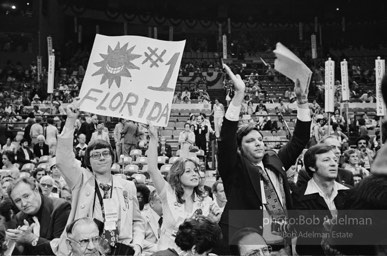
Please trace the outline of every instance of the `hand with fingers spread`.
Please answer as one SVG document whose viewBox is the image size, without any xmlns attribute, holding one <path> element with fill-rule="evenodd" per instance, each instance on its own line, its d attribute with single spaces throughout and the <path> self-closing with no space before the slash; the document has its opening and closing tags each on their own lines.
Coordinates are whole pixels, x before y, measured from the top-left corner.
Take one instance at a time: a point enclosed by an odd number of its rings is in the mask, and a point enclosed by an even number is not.
<svg viewBox="0 0 387 256">
<path fill-rule="evenodd" d="M 308 103 L 308 87 L 306 87 L 306 90 L 303 89 L 300 83 L 299 79 L 297 79 L 295 85 L 294 91 L 296 95 L 298 105 L 299 104 L 303 104 Z"/>
</svg>

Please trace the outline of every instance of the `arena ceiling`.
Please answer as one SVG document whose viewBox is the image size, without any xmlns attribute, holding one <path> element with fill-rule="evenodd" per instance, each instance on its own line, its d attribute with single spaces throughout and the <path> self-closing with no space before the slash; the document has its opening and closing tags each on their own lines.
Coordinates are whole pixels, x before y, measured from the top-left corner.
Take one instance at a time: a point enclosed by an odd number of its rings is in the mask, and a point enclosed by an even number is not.
<svg viewBox="0 0 387 256">
<path fill-rule="evenodd" d="M 142 14 L 170 18 L 198 19 L 221 20 L 229 17 L 234 21 L 268 22 L 312 22 L 315 16 L 319 16 L 319 21 L 326 22 L 340 22 L 343 16 L 349 21 L 363 21 L 386 20 L 387 0 L 373 0 L 369 1 L 359 0 L 221 0 L 113 0 L 58 0 L 62 4 L 75 4 L 80 7 L 90 9 L 104 10 L 109 9 L 113 11 L 125 12 L 129 14 Z"/>
</svg>

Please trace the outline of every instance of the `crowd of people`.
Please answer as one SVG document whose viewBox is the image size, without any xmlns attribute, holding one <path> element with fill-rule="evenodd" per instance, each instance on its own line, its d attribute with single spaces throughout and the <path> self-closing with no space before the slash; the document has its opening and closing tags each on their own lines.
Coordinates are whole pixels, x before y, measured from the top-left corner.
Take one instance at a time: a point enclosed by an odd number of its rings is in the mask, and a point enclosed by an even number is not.
<svg viewBox="0 0 387 256">
<path fill-rule="evenodd" d="M 162 255 L 241 255 L 245 256 L 266 255 L 383 255 L 385 251 L 384 220 L 373 216 L 376 224 L 364 227 L 365 234 L 376 232 L 377 236 L 372 242 L 355 227 L 334 225 L 336 219 L 347 215 L 346 210 L 386 210 L 386 182 L 384 157 L 386 150 L 381 143 L 382 127 L 365 113 L 359 118 L 344 115 L 338 107 L 330 118 L 320 105 L 324 91 L 318 80 L 323 78 L 324 68 L 314 68 L 317 100 L 311 102 L 299 83 L 289 85 L 274 111 L 279 120 L 271 120 L 267 106 L 267 85 L 282 84 L 285 80 L 278 80 L 270 63 L 262 72 L 258 70 L 242 78 L 234 73 L 227 65 L 223 66 L 230 80 L 226 80 L 226 105 L 219 99 L 211 99 L 206 89 L 184 87 L 174 95 L 173 103 L 199 103 L 212 105 L 211 114 L 192 114 L 179 132 L 178 141 L 179 150 L 175 153 L 156 127 L 122 119 L 109 119 L 115 128 L 108 126 L 107 118 L 79 112 L 76 97 L 85 72 L 82 64 L 58 71 L 58 89 L 49 101 L 34 85 L 38 78 L 35 62 L 25 70 L 18 64 L 8 63 L 0 75 L 8 83 L 19 83 L 17 90 L 0 92 L 0 117 L 0 137 L 2 160 L 0 198 L 0 255 Z M 295 126 L 289 142 L 276 150 L 265 145 L 262 130 L 277 131 L 283 129 L 281 115 L 294 115 Z M 374 102 L 373 91 L 363 91 L 356 81 L 351 81 L 351 97 L 364 102 Z M 206 158 L 211 140 L 216 142 L 217 175 L 211 178 Z M 182 65 L 180 72 L 196 72 L 213 67 L 216 63 L 188 63 Z M 351 76 L 366 82 L 372 81 L 373 74 L 362 70 L 355 64 L 351 69 Z M 291 222 L 300 218 L 317 218 L 320 222 L 305 225 Z M 353 242 L 347 237 L 333 237 L 334 232 L 352 232 L 358 242 Z M 336 103 L 341 101 L 340 84 L 337 83 Z M 358 137 L 353 146 L 347 134 Z M 12 133 L 14 126 L 21 126 L 21 132 Z M 80 59 L 84 59 L 85 54 L 76 54 Z"/>
</svg>

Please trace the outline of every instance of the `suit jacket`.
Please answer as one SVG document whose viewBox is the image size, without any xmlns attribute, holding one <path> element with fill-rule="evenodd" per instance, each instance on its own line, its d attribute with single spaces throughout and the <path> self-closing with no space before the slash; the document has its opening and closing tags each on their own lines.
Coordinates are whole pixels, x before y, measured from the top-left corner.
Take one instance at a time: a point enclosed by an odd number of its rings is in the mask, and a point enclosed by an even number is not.
<svg viewBox="0 0 387 256">
<path fill-rule="evenodd" d="M 228 242 L 229 237 L 239 229 L 246 227 L 253 227 L 259 230 L 262 235 L 263 229 L 263 217 L 260 181 L 261 179 L 258 169 L 254 165 L 238 152 L 237 147 L 236 134 L 238 127 L 238 122 L 229 120 L 224 118 L 220 136 L 221 140 L 218 144 L 218 169 L 223 182 L 227 199 L 227 203 L 221 218 L 220 223 L 223 233 L 223 245 Z M 272 151 L 265 153 L 262 161 L 265 167 L 274 172 L 277 176 L 281 176 L 283 181 L 286 200 L 287 208 L 291 210 L 292 205 L 291 201 L 290 190 L 285 171 L 292 165 L 293 165 L 305 146 L 309 142 L 310 126 L 311 122 L 303 122 L 298 120 L 296 124 L 292 139 L 276 154 Z M 229 253 L 228 251 L 221 251 L 220 254 Z M 226 245 L 221 250 L 227 250 Z"/>
<path fill-rule="evenodd" d="M 297 216 L 301 216 L 305 219 L 315 220 L 313 222 L 303 225 L 300 221 L 299 225 L 293 226 L 296 230 L 297 234 L 305 234 L 305 236 L 298 236 L 296 248 L 297 253 L 301 255 L 325 255 L 325 254 L 320 244 L 321 242 L 321 236 L 315 234 L 321 233 L 322 235 L 324 219 L 325 217 L 332 218 L 330 210 L 322 197 L 317 193 L 305 195 L 305 193 L 308 183 L 307 183 L 292 192 L 293 206 L 292 217 L 296 220 L 301 220 Z M 343 210 L 345 201 L 349 192 L 346 190 L 338 190 L 338 194 L 334 200 L 335 205 L 337 210 Z M 306 234 L 313 235 L 313 236 L 307 238 Z"/>
<path fill-rule="evenodd" d="M 354 183 L 353 176 L 352 172 L 342 168 L 339 168 L 338 171 L 338 175 L 336 179 L 336 180 L 338 183 L 352 187 L 354 186 Z M 311 178 L 304 168 L 302 168 L 299 173 L 297 183 L 297 187 L 301 187 L 305 185 Z"/>
<path fill-rule="evenodd" d="M 17 161 L 21 166 L 27 163 L 31 163 L 31 160 L 33 160 L 34 156 L 32 151 L 28 148 L 26 149 L 28 153 L 30 160 L 26 160 L 24 152 L 22 148 L 23 147 L 20 147 L 17 152 L 16 154 L 17 158 Z"/>
<path fill-rule="evenodd" d="M 123 143 L 126 144 L 137 145 L 137 144 L 139 140 L 139 136 L 140 134 L 139 129 L 137 124 L 130 121 L 129 122 L 125 122 L 124 127 L 121 133 L 123 136 Z"/>
<path fill-rule="evenodd" d="M 71 209 L 71 205 L 66 201 L 62 199 L 58 198 L 54 198 L 48 197 L 41 195 L 42 199 L 42 205 L 40 211 L 35 215 L 38 219 L 40 223 L 40 236 L 38 241 L 37 246 L 26 245 L 24 250 L 24 254 L 29 255 L 54 255 L 49 242 L 55 238 L 59 238 L 64 230 L 66 225 L 67 220 Z M 30 216 L 20 211 L 16 216 L 17 223 L 21 226 L 24 225 L 23 220 L 27 219 L 31 223 L 32 216 Z"/>
<path fill-rule="evenodd" d="M 93 205 L 94 199 L 98 204 L 98 199 L 95 199 L 95 175 L 89 170 L 81 167 L 80 161 L 76 160 L 72 147 L 73 133 L 73 123 L 66 124 L 66 128 L 58 138 L 58 142 L 56 156 L 56 163 L 58 168 L 61 172 L 72 192 L 72 210 L 67 223 L 70 223 L 74 220 L 88 216 L 93 213 Z M 145 225 L 139 209 L 136 188 L 133 182 L 125 180 L 118 176 L 113 176 L 113 194 L 112 198 L 116 205 L 120 205 L 120 211 L 119 213 L 120 219 L 118 228 L 119 234 L 118 242 L 128 245 L 131 244 L 137 244 L 141 246 L 144 238 L 144 233 Z M 57 255 L 68 255 L 68 249 L 66 245 L 66 240 L 64 233 L 54 246 Z M 72 122 L 68 118 L 67 122 Z"/>
<path fill-rule="evenodd" d="M 157 243 L 159 239 L 159 231 L 160 227 L 158 222 L 160 217 L 159 217 L 157 213 L 153 211 L 153 209 L 149 207 L 148 209 L 142 211 L 141 213 L 145 221 L 145 239 L 143 242 L 143 253 L 148 255 L 153 253 L 157 251 Z"/>
<path fill-rule="evenodd" d="M 33 148 L 35 157 L 41 158 L 40 157 L 45 155 L 49 155 L 49 147 L 48 145 L 44 143 L 43 146 L 43 155 L 41 152 L 39 144 L 35 144 Z"/>
</svg>

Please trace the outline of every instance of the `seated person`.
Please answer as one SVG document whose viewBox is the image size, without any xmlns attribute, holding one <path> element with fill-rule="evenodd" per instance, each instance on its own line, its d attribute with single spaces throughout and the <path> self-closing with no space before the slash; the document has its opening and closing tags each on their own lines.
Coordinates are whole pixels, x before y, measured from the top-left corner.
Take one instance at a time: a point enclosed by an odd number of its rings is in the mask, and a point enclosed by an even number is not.
<svg viewBox="0 0 387 256">
<path fill-rule="evenodd" d="M 36 158 L 40 158 L 42 156 L 49 155 L 49 146 L 45 143 L 45 139 L 44 135 L 38 135 L 37 138 L 37 144 L 35 144 L 33 148 L 34 154 Z"/>
</svg>

